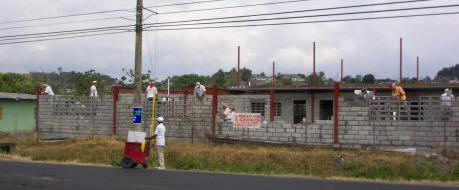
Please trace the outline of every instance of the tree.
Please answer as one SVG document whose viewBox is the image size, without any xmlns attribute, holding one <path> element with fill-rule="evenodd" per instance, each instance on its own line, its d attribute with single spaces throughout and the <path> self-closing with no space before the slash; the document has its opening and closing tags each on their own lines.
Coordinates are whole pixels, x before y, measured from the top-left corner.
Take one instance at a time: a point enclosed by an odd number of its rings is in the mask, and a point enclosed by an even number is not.
<svg viewBox="0 0 459 190">
<path fill-rule="evenodd" d="M 92 81 L 98 81 L 97 87 L 98 91 L 98 93 L 102 96 L 105 94 L 110 93 L 110 87 L 114 81 L 109 79 L 108 79 L 99 73 L 98 73 L 94 70 L 90 70 L 88 71 L 87 71 L 83 74 L 77 75 L 76 79 L 73 85 L 74 85 L 74 94 L 77 95 L 88 96 L 90 91 L 90 88 Z"/>
<path fill-rule="evenodd" d="M 32 79 L 29 75 L 25 74 L 7 73 L 0 73 L 0 92 L 19 93 L 35 94 L 35 90 L 38 85 L 38 83 Z"/>
<path fill-rule="evenodd" d="M 375 78 L 372 74 L 369 74 L 365 75 L 362 79 L 362 81 L 363 83 L 372 84 L 375 82 Z"/>
<path fill-rule="evenodd" d="M 117 85 L 128 87 L 133 87 L 135 86 L 134 81 L 135 83 L 135 74 L 132 68 L 128 70 L 124 68 L 122 70 L 123 74 L 124 75 L 120 77 L 117 83 L 119 84 Z M 152 74 L 151 70 L 148 70 L 146 74 L 142 74 L 142 87 L 147 86 L 149 82 L 154 81 L 154 79 L 152 79 Z"/>
<path fill-rule="evenodd" d="M 459 64 L 456 64 L 455 66 L 444 68 L 439 71 L 434 79 L 436 81 L 443 82 L 447 82 L 451 80 L 455 80 L 459 79 Z"/>
</svg>

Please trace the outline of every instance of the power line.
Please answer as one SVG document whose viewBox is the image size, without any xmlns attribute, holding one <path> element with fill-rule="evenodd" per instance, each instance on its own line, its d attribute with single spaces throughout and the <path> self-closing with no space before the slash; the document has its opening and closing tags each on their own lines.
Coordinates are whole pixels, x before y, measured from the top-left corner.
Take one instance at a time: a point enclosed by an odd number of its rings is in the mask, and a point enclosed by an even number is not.
<svg viewBox="0 0 459 190">
<path fill-rule="evenodd" d="M 125 11 L 130 12 L 129 9 L 117 9 L 115 10 L 100 11 L 92 12 L 82 13 L 65 15 L 57 16 L 44 17 L 31 19 L 13 20 L 9 21 L 0 22 L 0 24 L 7 24 L 23 22 L 35 21 L 44 20 L 56 19 L 63 18 L 73 17 L 91 15 L 100 14 L 104 14 L 118 12 L 123 12 Z"/>
<path fill-rule="evenodd" d="M 197 12 L 215 10 L 229 9 L 240 8 L 250 7 L 259 6 L 272 5 L 281 4 L 294 3 L 299 2 L 312 1 L 310 0 L 291 0 L 287 1 L 274 2 L 266 3 L 261 3 L 253 4 L 241 5 L 233 6 L 219 7 L 213 8 L 197 9 L 181 11 L 160 12 L 158 13 L 161 14 L 175 14 L 180 13 Z"/>
<path fill-rule="evenodd" d="M 122 25 L 118 26 L 100 27 L 95 28 L 91 28 L 72 30 L 67 30 L 50 32 L 34 33 L 22 34 L 16 35 L 0 36 L 0 40 L 2 38 L 7 38 L 29 36 L 35 36 L 51 34 L 58 34 L 71 32 L 84 31 L 92 31 L 108 29 L 122 29 L 126 27 L 133 27 L 136 25 Z"/>
<path fill-rule="evenodd" d="M 289 25 L 304 24 L 321 23 L 338 22 L 351 21 L 372 20 L 386 19 L 397 18 L 421 17 L 428 16 L 451 15 L 459 14 L 459 12 L 445 12 L 441 13 L 435 13 L 423 14 L 401 15 L 395 16 L 373 17 L 356 18 L 350 19 L 339 19 L 329 20 L 313 21 L 293 22 L 275 23 L 255 24 L 237 25 L 215 26 L 202 27 L 180 28 L 168 28 L 164 29 L 146 30 L 147 31 L 171 31 L 184 30 L 205 29 L 230 28 L 252 27 L 261 26 L 268 26 Z"/>
<path fill-rule="evenodd" d="M 77 23 L 82 23 L 98 21 L 113 20 L 122 19 L 129 20 L 128 18 L 122 17 L 106 17 L 108 18 L 93 19 L 81 20 L 65 22 L 61 22 L 44 24 L 40 24 L 32 25 L 22 26 L 6 27 L 0 28 L 0 30 L 6 30 L 17 29 L 28 28 L 39 27 L 50 26 L 61 25 Z"/>
<path fill-rule="evenodd" d="M 348 12 L 344 13 L 324 14 L 315 15 L 297 16 L 285 17 L 267 18 L 255 19 L 237 20 L 225 21 L 209 22 L 193 23 L 177 24 L 163 25 L 155 26 L 155 25 L 147 27 L 147 28 L 156 27 L 160 27 L 181 26 L 204 25 L 215 24 L 223 24 L 230 23 L 249 22 L 267 21 L 276 20 L 286 20 L 290 19 L 309 18 L 316 17 L 337 16 L 348 15 L 365 14 L 374 13 L 391 12 L 400 11 L 415 10 L 432 9 L 445 8 L 458 7 L 459 5 L 459 4 L 455 4 L 453 5 L 432 6 L 420 7 L 405 8 L 397 9 L 386 9 L 370 11 Z"/>
<path fill-rule="evenodd" d="M 112 32 L 100 33 L 95 34 L 79 35 L 67 37 L 50 38 L 44 39 L 32 40 L 20 41 L 8 42 L 4 43 L 0 43 L 0 45 L 16 44 L 25 43 L 33 42 L 48 41 L 55 40 L 66 39 L 79 38 L 83 37 L 98 36 L 105 35 L 118 34 L 123 33 L 130 32 L 132 31 L 120 31 L 116 32 Z"/>
<path fill-rule="evenodd" d="M 0 22 L 0 24 L 8 24 L 24 22 L 36 21 L 45 20 L 58 19 L 63 18 L 74 17 L 91 15 L 104 14 L 119 12 L 134 12 L 135 8 L 131 8 L 133 9 L 116 9 L 110 10 L 98 11 L 82 13 L 64 15 L 54 16 L 36 18 L 28 19 L 23 19 L 6 21 Z M 206 0 L 204 1 L 198 1 L 183 3 L 170 4 L 160 5 L 147 7 L 145 8 L 164 7 L 175 6 L 188 5 L 195 4 L 208 3 L 212 2 L 225 1 L 223 0 Z"/>
<path fill-rule="evenodd" d="M 179 6 L 185 5 L 198 4 L 214 2 L 224 1 L 226 0 L 206 0 L 204 1 L 197 1 L 181 3 L 169 4 L 161 5 L 149 6 L 145 8 L 157 8 L 162 7 Z"/>
<path fill-rule="evenodd" d="M 49 37 L 64 36 L 78 34 L 94 33 L 101 32 L 117 30 L 118 31 L 125 31 L 127 29 L 123 29 L 122 28 L 118 29 L 105 29 L 101 30 L 83 31 L 76 31 L 64 33 L 56 34 L 51 34 L 32 36 L 19 37 L 9 38 L 0 38 L 0 42 L 3 41 L 7 41 L 18 40 L 27 39 L 42 38 Z M 131 31 L 134 31 L 132 30 L 127 30 L 127 31 Z"/>
<path fill-rule="evenodd" d="M 160 23 L 155 23 L 158 24 L 168 24 L 175 23 L 194 22 L 198 21 L 219 20 L 226 19 L 241 18 L 250 17 L 267 16 L 274 15 L 289 14 L 294 13 L 311 12 L 328 10 L 345 9 L 352 8 L 367 7 L 372 6 L 387 5 L 398 4 L 407 3 L 411 3 L 427 1 L 432 1 L 430 0 L 410 0 L 408 1 L 402 1 L 383 3 L 367 4 L 353 5 L 349 6 L 333 7 L 326 8 L 310 9 L 303 10 L 289 11 L 280 12 L 268 13 L 261 14 L 241 15 L 237 16 L 219 17 L 200 19 L 185 20 L 177 21 L 172 21 Z M 156 24 L 149 24 L 151 25 L 155 25 Z"/>
</svg>

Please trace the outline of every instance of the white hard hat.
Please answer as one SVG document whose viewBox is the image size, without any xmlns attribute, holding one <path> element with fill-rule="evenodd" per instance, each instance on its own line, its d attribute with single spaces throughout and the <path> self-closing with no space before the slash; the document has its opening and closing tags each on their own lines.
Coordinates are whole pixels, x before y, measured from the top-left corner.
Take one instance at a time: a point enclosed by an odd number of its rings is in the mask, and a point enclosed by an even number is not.
<svg viewBox="0 0 459 190">
<path fill-rule="evenodd" d="M 200 82 L 196 82 L 196 85 L 200 85 Z"/>
<path fill-rule="evenodd" d="M 158 117 L 157 120 L 159 122 L 163 122 L 164 120 L 164 118 L 162 117 Z"/>
</svg>

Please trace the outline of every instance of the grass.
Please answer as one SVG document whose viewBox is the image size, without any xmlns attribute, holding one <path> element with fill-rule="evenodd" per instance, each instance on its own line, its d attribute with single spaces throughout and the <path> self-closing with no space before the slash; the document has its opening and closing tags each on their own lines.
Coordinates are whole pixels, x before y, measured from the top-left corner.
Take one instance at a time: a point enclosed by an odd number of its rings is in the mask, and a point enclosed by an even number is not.
<svg viewBox="0 0 459 190">
<path fill-rule="evenodd" d="M 421 155 L 410 155 L 391 152 L 386 152 L 355 150 L 336 150 L 323 148 L 246 145 L 169 143 L 166 152 L 166 166 L 171 169 L 190 170 L 273 175 L 287 175 L 358 178 L 398 181 L 420 181 L 424 180 L 445 182 L 450 181 L 455 182 L 459 181 L 459 163 L 457 159 L 451 159 L 446 164 L 434 158 L 426 158 Z M 75 139 L 52 143 L 38 143 L 31 137 L 26 135 L 15 140 L 18 144 L 15 155 L 37 161 L 51 161 L 96 164 L 119 166 L 124 150 L 124 143 L 123 139 L 112 137 L 98 137 L 76 140 Z M 156 159 L 154 153 L 150 155 L 149 165 L 153 166 Z M 6 138 L 0 137 L 0 142 Z"/>
</svg>

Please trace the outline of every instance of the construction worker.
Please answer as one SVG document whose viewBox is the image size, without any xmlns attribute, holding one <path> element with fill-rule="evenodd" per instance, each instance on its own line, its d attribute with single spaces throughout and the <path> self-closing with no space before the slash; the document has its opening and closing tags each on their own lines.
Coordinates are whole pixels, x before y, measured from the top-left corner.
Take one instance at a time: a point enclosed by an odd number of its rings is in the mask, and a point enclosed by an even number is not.
<svg viewBox="0 0 459 190">
<path fill-rule="evenodd" d="M 202 102 L 204 99 L 206 95 L 206 89 L 204 85 L 200 85 L 202 84 L 199 82 L 197 82 L 195 87 L 194 94 L 197 99 Z"/>
<path fill-rule="evenodd" d="M 145 139 L 148 140 L 152 140 L 150 139 L 156 138 L 156 148 L 158 160 L 158 164 L 159 166 L 155 168 L 161 170 L 165 169 L 164 156 L 164 152 L 166 144 L 165 143 L 165 139 L 166 129 L 163 123 L 164 122 L 164 118 L 162 117 L 158 117 L 157 120 L 158 124 L 156 127 L 154 135 L 150 137 L 146 137 Z"/>
<path fill-rule="evenodd" d="M 52 90 L 50 86 L 46 84 L 42 84 L 41 86 L 42 90 L 43 93 L 49 96 L 54 96 L 53 90 Z"/>
<path fill-rule="evenodd" d="M 158 93 L 157 88 L 155 86 L 155 82 L 150 82 L 146 89 L 146 98 L 148 102 L 152 102 L 153 100 L 153 95 L 155 95 L 155 97 Z"/>
<path fill-rule="evenodd" d="M 444 120 L 448 120 L 451 118 L 452 114 L 451 109 L 452 103 L 454 100 L 454 96 L 451 89 L 445 89 L 445 93 L 441 94 L 440 98 L 441 102 L 441 106 L 442 110 L 441 119 Z"/>
<path fill-rule="evenodd" d="M 389 86 L 392 90 L 392 96 L 397 100 L 398 110 L 395 111 L 397 112 L 393 112 L 393 119 L 397 121 L 397 117 L 395 116 L 398 116 L 398 120 L 403 119 L 407 119 L 405 118 L 401 118 L 400 115 L 407 115 L 407 113 L 402 114 L 401 112 L 406 111 L 407 111 L 406 106 L 405 108 L 406 102 L 406 94 L 404 90 L 399 83 L 393 83 Z"/>
<path fill-rule="evenodd" d="M 98 96 L 97 88 L 96 87 L 98 82 L 97 81 L 93 81 L 91 84 L 90 91 L 90 97 L 96 99 Z"/>
<path fill-rule="evenodd" d="M 391 84 L 391 88 L 393 91 L 392 96 L 397 99 L 397 101 L 401 102 L 405 102 L 406 100 L 406 94 L 404 90 L 401 86 L 401 85 L 397 83 L 393 83 Z"/>
</svg>

